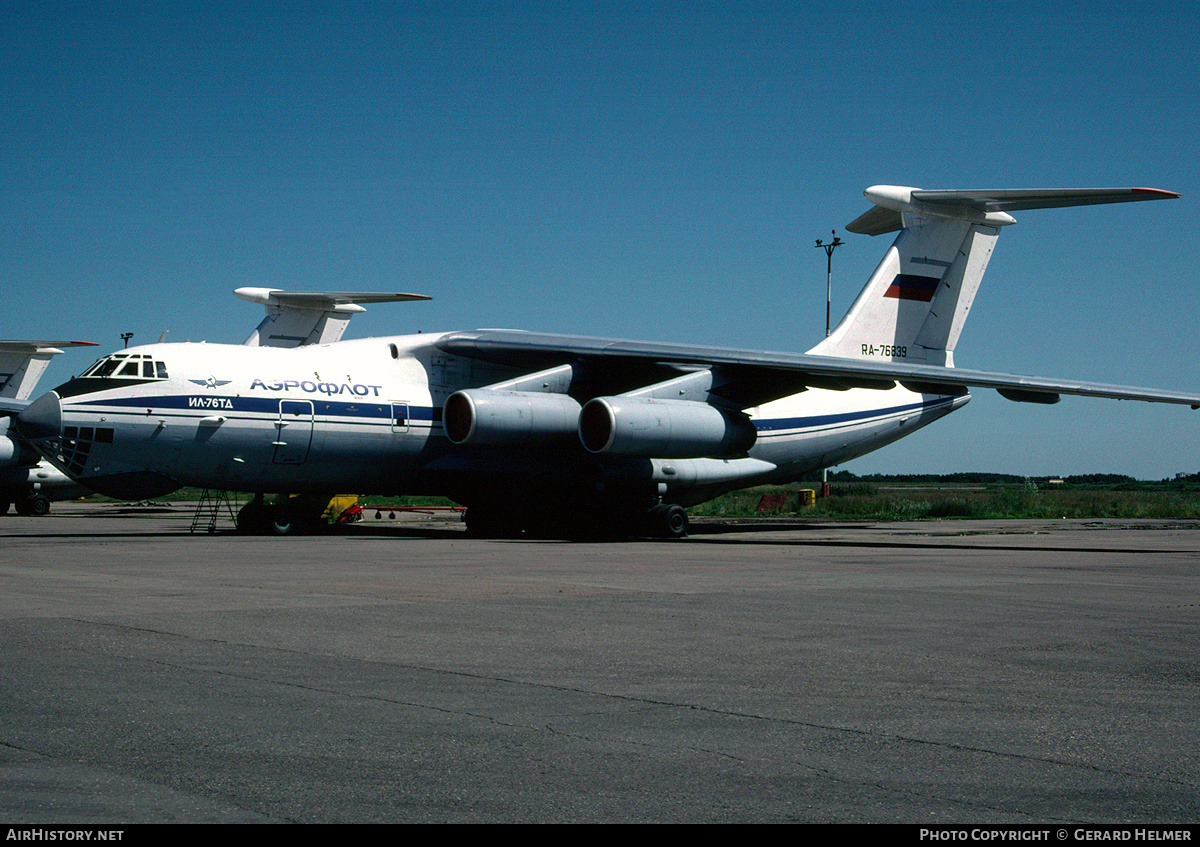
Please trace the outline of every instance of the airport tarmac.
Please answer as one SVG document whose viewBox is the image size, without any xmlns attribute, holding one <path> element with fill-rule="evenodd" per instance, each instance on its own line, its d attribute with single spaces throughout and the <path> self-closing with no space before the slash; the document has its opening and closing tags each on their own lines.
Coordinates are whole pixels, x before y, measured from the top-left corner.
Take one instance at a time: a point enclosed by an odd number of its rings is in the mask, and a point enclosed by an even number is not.
<svg viewBox="0 0 1200 847">
<path fill-rule="evenodd" d="M 959 521 L 877 524 L 807 521 L 699 522 L 687 540 L 608 543 L 472 540 L 443 515 L 366 522 L 338 535 L 272 539 L 190 531 L 192 508 L 58 504 L 49 518 L 0 517 L 0 816 L 12 823 L 307 822 L 889 822 L 941 824 L 1196 823 L 1200 818 L 1200 523 L 1150 521 Z"/>
</svg>

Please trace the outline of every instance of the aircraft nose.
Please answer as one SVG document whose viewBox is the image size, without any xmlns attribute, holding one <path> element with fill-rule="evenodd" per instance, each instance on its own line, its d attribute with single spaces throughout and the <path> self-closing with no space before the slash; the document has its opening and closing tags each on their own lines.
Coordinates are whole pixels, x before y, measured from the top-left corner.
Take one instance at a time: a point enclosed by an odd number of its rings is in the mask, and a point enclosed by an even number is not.
<svg viewBox="0 0 1200 847">
<path fill-rule="evenodd" d="M 56 393 L 52 391 L 43 395 L 23 410 L 16 418 L 16 426 L 21 435 L 30 440 L 58 437 L 62 435 L 62 410 L 60 399 Z"/>
</svg>

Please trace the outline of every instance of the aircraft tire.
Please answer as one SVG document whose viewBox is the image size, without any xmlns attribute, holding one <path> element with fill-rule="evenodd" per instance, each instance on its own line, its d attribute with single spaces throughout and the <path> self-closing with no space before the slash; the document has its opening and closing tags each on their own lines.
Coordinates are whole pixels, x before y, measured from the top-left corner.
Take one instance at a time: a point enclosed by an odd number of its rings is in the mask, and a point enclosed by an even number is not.
<svg viewBox="0 0 1200 847">
<path fill-rule="evenodd" d="M 237 533 L 248 535 L 256 535 L 265 534 L 268 526 L 267 517 L 267 508 L 259 502 L 251 501 L 241 508 L 236 519 Z"/>
<path fill-rule="evenodd" d="M 268 511 L 266 527 L 269 534 L 283 536 L 299 534 L 301 527 L 301 521 L 297 513 L 292 509 L 279 505 L 271 507 Z"/>
<path fill-rule="evenodd" d="M 50 501 L 44 495 L 38 494 L 32 494 L 17 501 L 16 507 L 18 515 L 42 517 L 49 513 L 50 509 Z"/>
<path fill-rule="evenodd" d="M 684 508 L 676 504 L 663 504 L 652 508 L 650 517 L 656 536 L 675 539 L 687 537 L 688 528 L 688 514 Z"/>
</svg>

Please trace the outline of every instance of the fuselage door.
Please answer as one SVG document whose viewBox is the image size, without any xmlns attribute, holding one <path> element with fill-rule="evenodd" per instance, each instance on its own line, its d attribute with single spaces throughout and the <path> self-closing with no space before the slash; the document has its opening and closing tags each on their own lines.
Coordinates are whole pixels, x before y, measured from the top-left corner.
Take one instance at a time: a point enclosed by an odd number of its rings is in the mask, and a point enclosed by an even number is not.
<svg viewBox="0 0 1200 847">
<path fill-rule="evenodd" d="M 312 437 L 314 409 L 312 401 L 304 400 L 280 400 L 279 418 L 275 424 L 276 431 L 274 459 L 275 464 L 300 464 L 306 461 L 309 451 Z"/>
<path fill-rule="evenodd" d="M 391 430 L 394 432 L 408 432 L 409 427 L 408 420 L 408 403 L 391 403 Z"/>
</svg>

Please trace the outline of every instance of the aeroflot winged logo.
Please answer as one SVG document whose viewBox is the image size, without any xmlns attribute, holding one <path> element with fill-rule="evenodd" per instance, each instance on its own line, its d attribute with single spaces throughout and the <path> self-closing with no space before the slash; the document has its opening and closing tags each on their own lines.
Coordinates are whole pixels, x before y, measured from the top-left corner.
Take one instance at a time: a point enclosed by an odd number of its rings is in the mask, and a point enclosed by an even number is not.
<svg viewBox="0 0 1200 847">
<path fill-rule="evenodd" d="M 232 380 L 217 380 L 213 375 L 204 380 L 189 379 L 189 382 L 212 389 L 229 384 Z"/>
<path fill-rule="evenodd" d="M 897 274 L 893 281 L 883 296 L 889 298 L 928 302 L 932 300 L 940 280 L 936 278 L 907 274 Z"/>
</svg>

